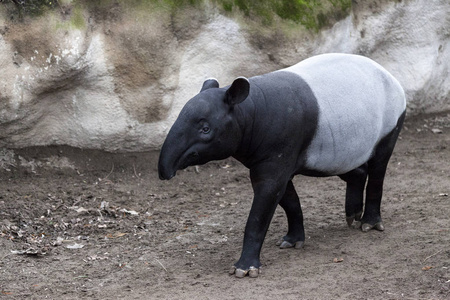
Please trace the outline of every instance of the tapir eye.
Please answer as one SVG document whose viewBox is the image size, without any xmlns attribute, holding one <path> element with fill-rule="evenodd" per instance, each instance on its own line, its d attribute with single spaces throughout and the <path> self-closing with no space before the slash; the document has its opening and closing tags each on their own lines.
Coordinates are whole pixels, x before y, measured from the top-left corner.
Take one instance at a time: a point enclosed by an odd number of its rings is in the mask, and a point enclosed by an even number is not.
<svg viewBox="0 0 450 300">
<path fill-rule="evenodd" d="M 210 128 L 208 126 L 204 126 L 202 129 L 202 133 L 207 134 L 210 132 Z"/>
</svg>

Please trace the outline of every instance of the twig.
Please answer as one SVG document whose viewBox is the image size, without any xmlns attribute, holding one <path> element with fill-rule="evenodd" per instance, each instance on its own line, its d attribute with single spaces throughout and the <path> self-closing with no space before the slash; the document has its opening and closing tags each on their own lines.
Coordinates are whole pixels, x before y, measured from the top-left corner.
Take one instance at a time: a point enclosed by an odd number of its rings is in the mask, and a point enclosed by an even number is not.
<svg viewBox="0 0 450 300">
<path fill-rule="evenodd" d="M 164 266 L 158 259 L 154 258 L 156 262 L 158 262 L 165 271 L 168 272 L 168 271 Z"/>
<path fill-rule="evenodd" d="M 62 13 L 65 14 L 65 12 L 61 6 L 58 0 L 55 0 L 55 1 L 59 7 Z"/>
<path fill-rule="evenodd" d="M 100 210 L 101 209 L 97 209 L 97 211 L 99 214 L 101 219 L 103 220 L 104 219 L 102 214 Z"/>
<path fill-rule="evenodd" d="M 0 263 L 7 257 L 11 255 L 11 252 L 10 254 L 6 254 L 6 255 L 0 258 Z"/>
<path fill-rule="evenodd" d="M 442 249 L 437 252 L 425 258 L 422 262 L 423 263 L 430 258 L 438 254 L 444 250 Z"/>
<path fill-rule="evenodd" d="M 133 168 L 135 176 L 138 178 L 140 178 L 140 177 L 137 173 L 136 171 L 135 164 L 133 164 Z"/>
<path fill-rule="evenodd" d="M 111 170 L 107 176 L 102 179 L 105 180 L 112 174 L 112 173 L 114 169 L 114 164 L 113 162 Z"/>
</svg>

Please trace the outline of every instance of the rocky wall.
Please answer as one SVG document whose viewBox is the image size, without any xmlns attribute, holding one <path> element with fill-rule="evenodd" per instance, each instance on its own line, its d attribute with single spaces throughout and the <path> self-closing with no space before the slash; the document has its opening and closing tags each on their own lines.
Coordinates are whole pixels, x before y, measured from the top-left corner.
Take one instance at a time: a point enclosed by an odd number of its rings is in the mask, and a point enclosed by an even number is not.
<svg viewBox="0 0 450 300">
<path fill-rule="evenodd" d="M 84 23 L 74 26 L 69 20 L 74 11 L 55 12 L 20 22 L 10 20 L 5 8 L 0 13 L 0 147 L 16 148 L 43 145 L 62 145 L 111 151 L 144 151 L 160 147 L 167 132 L 184 103 L 198 92 L 204 79 L 215 76 L 222 85 L 228 85 L 236 76 L 253 76 L 291 65 L 311 55 L 328 52 L 341 52 L 361 54 L 376 60 L 394 74 L 406 89 L 409 114 L 449 110 L 450 79 L 450 3 L 446 0 L 404 0 L 400 1 L 354 1 L 351 14 L 330 28 L 314 33 L 292 25 L 288 32 L 281 28 L 256 30 L 240 15 L 225 15 L 212 6 L 199 10 L 188 8 L 175 15 L 155 7 L 145 11 L 125 10 L 118 6 L 111 6 L 106 13 L 86 10 L 79 12 Z"/>
</svg>

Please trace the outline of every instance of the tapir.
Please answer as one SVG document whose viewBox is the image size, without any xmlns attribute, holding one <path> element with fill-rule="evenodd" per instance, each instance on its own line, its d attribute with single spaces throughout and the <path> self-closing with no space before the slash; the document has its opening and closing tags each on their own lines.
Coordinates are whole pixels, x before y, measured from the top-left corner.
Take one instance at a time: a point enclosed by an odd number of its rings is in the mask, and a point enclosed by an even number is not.
<svg viewBox="0 0 450 300">
<path fill-rule="evenodd" d="M 346 182 L 345 211 L 348 225 L 357 220 L 363 232 L 371 229 L 384 230 L 380 212 L 380 206 L 386 169 L 404 120 L 406 108 L 405 94 L 399 82 L 384 68 L 369 58 L 348 54 L 323 54 L 306 59 L 293 66 L 266 74 L 249 78 L 239 77 L 233 81 L 231 85 L 220 88 L 216 79 L 209 79 L 204 82 L 200 92 L 186 103 L 169 132 L 161 149 L 158 165 L 159 178 L 168 180 L 175 176 L 176 172 L 189 166 L 205 164 L 210 161 L 233 157 L 249 169 L 254 198 L 246 225 L 240 259 L 234 264 L 230 272 L 237 277 L 257 277 L 261 271 L 260 253 L 265 236 L 277 205 L 284 209 L 288 222 L 287 233 L 277 245 L 282 248 L 300 248 L 305 240 L 303 217 L 299 198 L 292 182 L 293 177 L 298 174 L 317 177 L 337 175 Z"/>
</svg>

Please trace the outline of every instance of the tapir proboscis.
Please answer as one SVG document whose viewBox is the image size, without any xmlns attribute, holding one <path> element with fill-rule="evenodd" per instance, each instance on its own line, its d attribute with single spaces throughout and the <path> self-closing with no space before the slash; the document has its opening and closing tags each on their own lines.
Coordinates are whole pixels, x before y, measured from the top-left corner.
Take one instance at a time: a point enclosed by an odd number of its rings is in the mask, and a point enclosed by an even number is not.
<svg viewBox="0 0 450 300">
<path fill-rule="evenodd" d="M 309 58 L 293 66 L 263 75 L 250 78 L 239 77 L 229 86 L 220 88 L 216 79 L 205 80 L 199 94 L 186 103 L 169 132 L 161 150 L 158 166 L 159 177 L 164 180 L 174 177 L 177 171 L 193 165 L 201 165 L 213 160 L 220 160 L 232 156 L 250 169 L 250 178 L 254 193 L 254 198 L 246 225 L 241 256 L 229 272 L 237 277 L 257 277 L 260 272 L 260 252 L 267 231 L 277 205 L 284 209 L 288 220 L 288 231 L 278 244 L 281 248 L 300 248 L 305 240 L 303 217 L 299 199 L 292 182 L 293 177 L 298 174 L 309 176 L 338 176 L 346 182 L 345 209 L 348 225 L 357 220 L 364 232 L 371 229 L 384 230 L 380 212 L 383 185 L 386 169 L 404 120 L 406 107 L 405 93 L 397 80 L 379 64 L 363 56 L 344 54 L 324 54 Z M 365 206 L 362 200 L 365 189 Z"/>
</svg>

